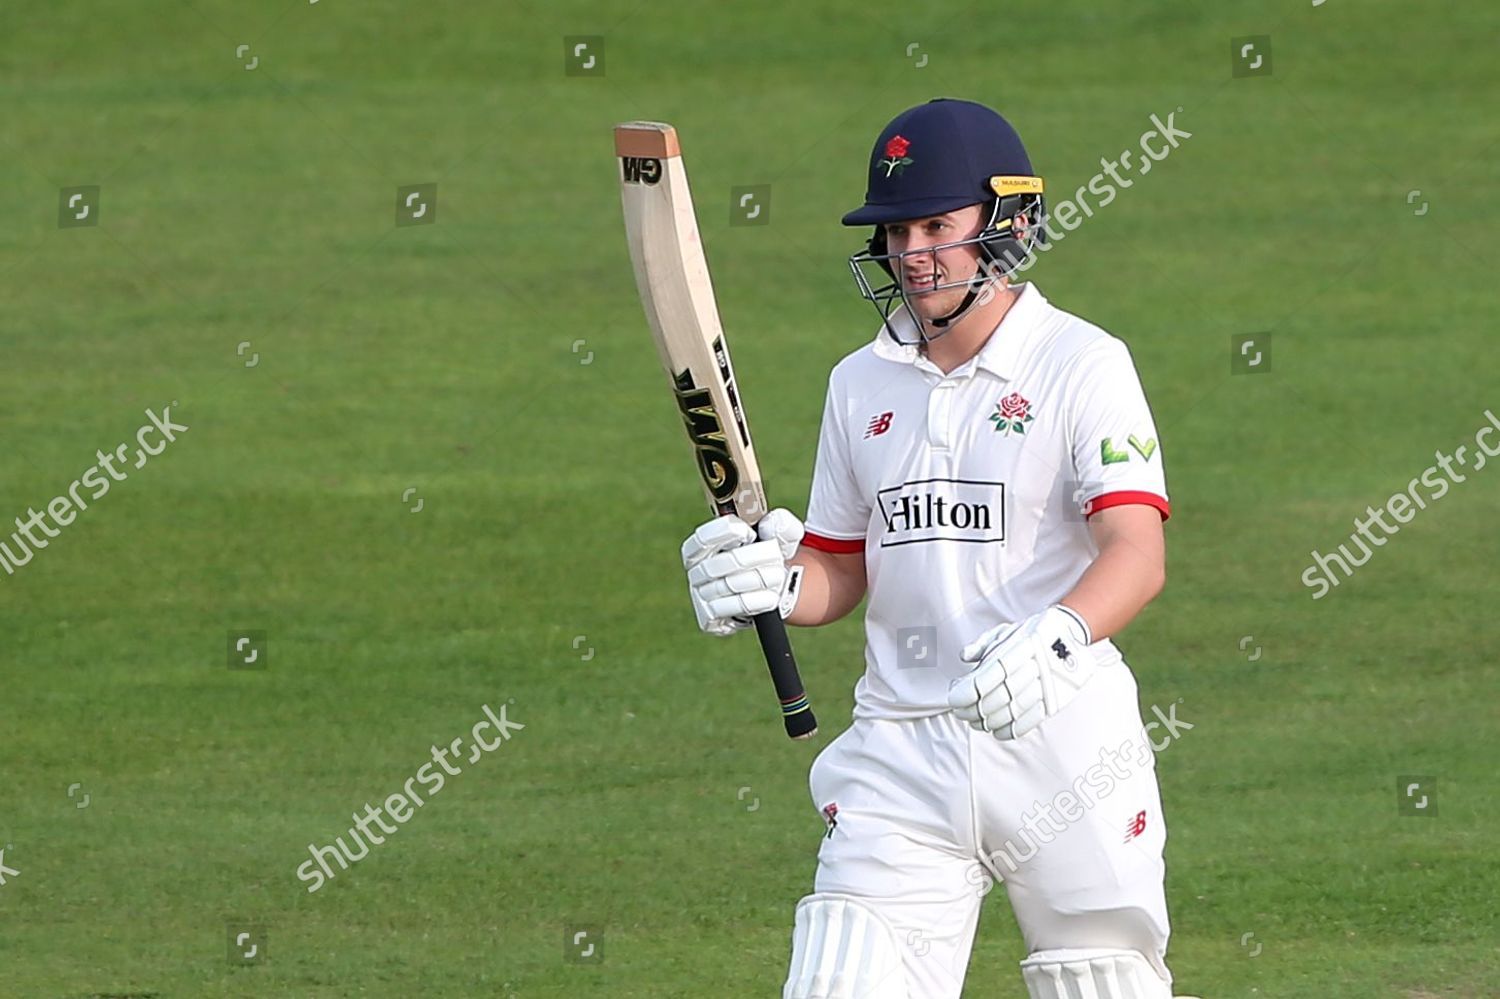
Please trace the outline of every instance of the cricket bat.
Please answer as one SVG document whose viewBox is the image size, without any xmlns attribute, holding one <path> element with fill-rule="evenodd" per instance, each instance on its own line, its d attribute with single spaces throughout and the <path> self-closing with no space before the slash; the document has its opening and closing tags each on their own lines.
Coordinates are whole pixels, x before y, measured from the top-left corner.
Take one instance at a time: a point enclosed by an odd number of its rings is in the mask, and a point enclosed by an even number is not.
<svg viewBox="0 0 1500 999">
<path fill-rule="evenodd" d="M 676 130 L 669 124 L 638 121 L 617 125 L 614 134 L 627 238 L 641 301 L 697 459 L 698 469 L 710 505 L 718 515 L 735 514 L 753 526 L 769 511 L 759 467 L 738 392 L 704 254 Z M 777 694 L 787 734 L 796 739 L 809 739 L 817 729 L 781 616 L 774 609 L 753 618 Z"/>
</svg>

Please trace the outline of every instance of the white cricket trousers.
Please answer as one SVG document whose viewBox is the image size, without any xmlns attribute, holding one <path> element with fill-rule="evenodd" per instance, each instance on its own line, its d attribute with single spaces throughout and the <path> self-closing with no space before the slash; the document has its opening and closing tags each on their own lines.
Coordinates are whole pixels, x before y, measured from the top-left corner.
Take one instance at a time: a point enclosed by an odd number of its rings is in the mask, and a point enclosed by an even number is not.
<svg viewBox="0 0 1500 999">
<path fill-rule="evenodd" d="M 1164 891 L 1165 831 L 1150 742 L 1138 708 L 1136 682 L 1127 665 L 1102 666 L 1064 709 L 1018 740 L 1003 742 L 946 713 L 910 720 L 858 719 L 818 755 L 808 777 L 814 804 L 828 823 L 829 805 L 836 807 L 819 851 L 814 890 L 858 896 L 884 915 L 896 932 L 912 999 L 956 999 L 960 996 L 983 898 L 997 882 L 1003 883 L 1029 951 L 1062 948 L 1129 948 L 1143 953 L 1162 974 L 1169 930 Z M 1018 980 L 1017 968 L 979 968 L 984 995 L 1000 982 Z"/>
</svg>

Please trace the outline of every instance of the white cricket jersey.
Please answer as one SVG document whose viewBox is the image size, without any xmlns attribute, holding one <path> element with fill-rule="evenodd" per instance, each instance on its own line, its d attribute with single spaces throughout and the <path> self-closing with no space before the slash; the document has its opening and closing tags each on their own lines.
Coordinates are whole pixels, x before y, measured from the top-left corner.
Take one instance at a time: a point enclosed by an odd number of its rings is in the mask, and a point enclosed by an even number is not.
<svg viewBox="0 0 1500 999">
<path fill-rule="evenodd" d="M 998 327 L 976 356 L 946 375 L 915 349 L 895 342 L 883 327 L 872 342 L 846 356 L 831 372 L 808 508 L 804 544 L 827 552 L 864 552 L 868 583 L 866 671 L 856 686 L 854 717 L 914 718 L 948 711 L 948 683 L 972 668 L 958 658 L 962 648 L 992 626 L 1023 620 L 1067 595 L 1097 554 L 1085 521 L 1091 513 L 1119 504 L 1147 504 L 1169 516 L 1161 452 L 1152 416 L 1126 344 L 1101 329 L 1048 303 L 1034 285 L 1024 282 Z M 1101 664 L 1120 660 L 1120 653 L 1107 639 L 1090 647 Z M 915 326 L 904 308 L 890 318 L 905 338 L 915 337 Z"/>
</svg>

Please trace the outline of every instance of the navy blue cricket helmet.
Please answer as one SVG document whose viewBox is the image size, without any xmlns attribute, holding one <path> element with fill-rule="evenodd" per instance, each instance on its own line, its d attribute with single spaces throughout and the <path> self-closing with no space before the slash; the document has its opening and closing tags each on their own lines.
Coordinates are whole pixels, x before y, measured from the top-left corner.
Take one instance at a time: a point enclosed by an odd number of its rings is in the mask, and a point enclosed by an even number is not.
<svg viewBox="0 0 1500 999">
<path fill-rule="evenodd" d="M 896 274 L 902 255 L 887 253 L 884 225 L 940 214 L 976 204 L 987 206 L 982 227 L 974 237 L 913 252 L 926 253 L 951 246 L 976 244 L 985 267 L 971 280 L 938 286 L 932 290 L 970 285 L 970 293 L 955 312 L 932 323 L 939 328 L 948 326 L 973 305 L 984 282 L 1013 273 L 1044 237 L 1045 208 L 1043 180 L 1036 175 L 1016 129 L 992 108 L 970 101 L 940 97 L 902 112 L 881 130 L 870 155 L 865 204 L 842 217 L 845 226 L 873 225 L 874 230 L 865 249 L 851 256 L 850 265 L 863 296 L 872 301 L 885 319 L 905 296 Z M 874 263 L 889 281 L 866 268 Z"/>
</svg>

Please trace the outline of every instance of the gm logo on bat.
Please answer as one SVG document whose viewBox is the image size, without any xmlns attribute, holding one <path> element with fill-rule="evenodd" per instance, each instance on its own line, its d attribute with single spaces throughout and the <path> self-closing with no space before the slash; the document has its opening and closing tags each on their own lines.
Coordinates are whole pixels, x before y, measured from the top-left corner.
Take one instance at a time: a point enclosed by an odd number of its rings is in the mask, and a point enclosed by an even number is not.
<svg viewBox="0 0 1500 999">
<path fill-rule="evenodd" d="M 623 181 L 629 183 L 644 183 L 655 186 L 661 180 L 663 173 L 661 161 L 655 158 L 649 158 L 625 156 L 621 158 Z"/>
<path fill-rule="evenodd" d="M 729 452 L 722 422 L 714 405 L 710 391 L 694 384 L 691 369 L 683 369 L 674 379 L 675 397 L 695 449 L 701 475 L 715 501 L 721 503 L 728 502 L 734 495 L 741 476 Z"/>
</svg>

